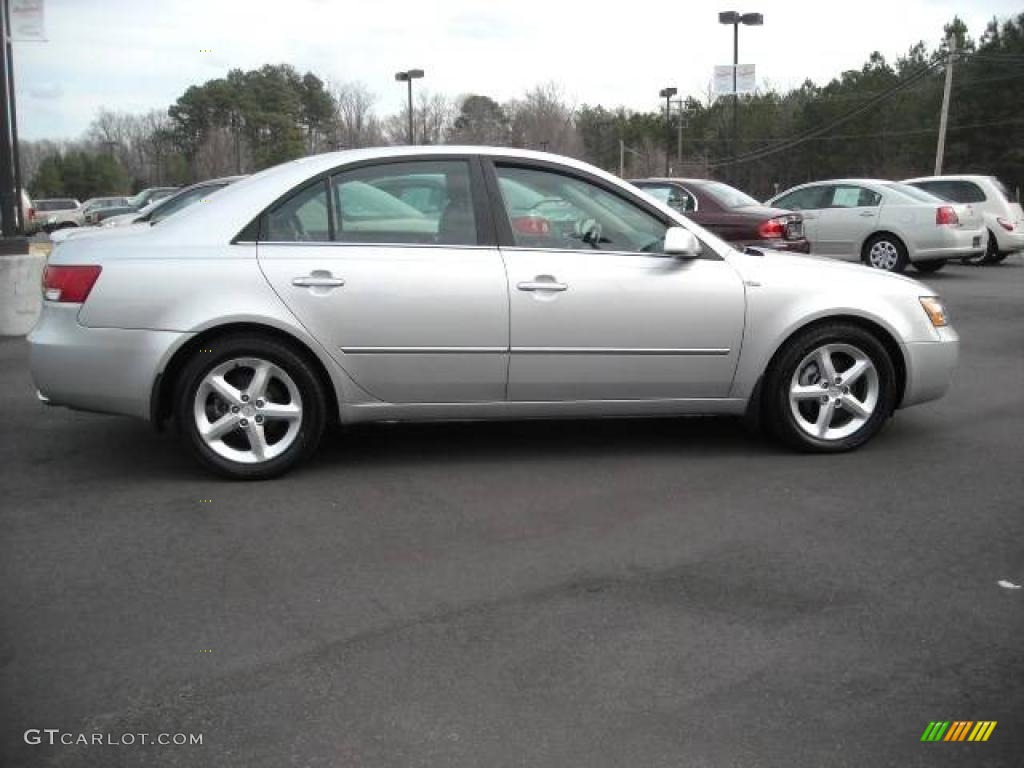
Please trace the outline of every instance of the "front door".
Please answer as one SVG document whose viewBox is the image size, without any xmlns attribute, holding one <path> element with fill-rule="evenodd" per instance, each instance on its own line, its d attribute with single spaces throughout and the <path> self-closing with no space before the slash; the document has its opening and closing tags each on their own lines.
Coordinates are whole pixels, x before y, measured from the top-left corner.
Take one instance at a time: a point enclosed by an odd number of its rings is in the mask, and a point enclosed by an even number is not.
<svg viewBox="0 0 1024 768">
<path fill-rule="evenodd" d="M 508 356 L 508 298 L 505 272 L 501 256 L 480 217 L 482 207 L 473 202 L 482 185 L 478 161 L 463 158 L 384 162 L 348 170 L 306 186 L 263 217 L 258 251 L 261 267 L 273 287 L 304 326 L 324 345 L 352 378 L 372 396 L 393 403 L 501 401 L 505 396 Z"/>
<path fill-rule="evenodd" d="M 549 166 L 496 162 L 493 189 L 499 211 L 498 227 L 509 279 L 511 343 L 509 399 L 515 401 L 620 400 L 726 397 L 729 392 L 742 338 L 745 306 L 743 283 L 730 265 L 708 249 L 706 257 L 681 260 L 660 253 L 669 220 L 641 201 L 596 179 L 570 175 Z"/>
</svg>

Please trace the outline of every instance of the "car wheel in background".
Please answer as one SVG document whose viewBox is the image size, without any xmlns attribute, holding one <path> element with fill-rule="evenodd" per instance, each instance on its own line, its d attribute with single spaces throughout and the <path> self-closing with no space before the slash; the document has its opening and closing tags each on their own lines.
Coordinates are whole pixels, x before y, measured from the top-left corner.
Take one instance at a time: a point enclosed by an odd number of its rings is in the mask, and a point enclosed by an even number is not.
<svg viewBox="0 0 1024 768">
<path fill-rule="evenodd" d="M 966 265 L 979 266 L 985 264 L 993 263 L 998 260 L 998 245 L 994 234 L 989 230 L 986 235 L 988 236 L 986 250 L 982 253 L 962 258 L 961 262 Z"/>
<path fill-rule="evenodd" d="M 914 265 L 915 269 L 919 272 L 927 274 L 934 273 L 942 269 L 946 264 L 946 260 L 930 260 L 932 261 L 915 262 Z"/>
<path fill-rule="evenodd" d="M 289 346 L 273 338 L 256 335 L 240 335 L 215 339 L 194 354 L 179 376 L 175 412 L 178 430 L 194 456 L 208 468 L 235 479 L 264 479 L 283 474 L 314 451 L 324 430 L 326 415 L 325 392 L 309 360 Z"/>
<path fill-rule="evenodd" d="M 772 432 L 786 443 L 801 450 L 817 452 L 841 452 L 857 448 L 876 434 L 894 410 L 897 396 L 895 368 L 886 349 L 874 335 L 859 326 L 843 323 L 830 323 L 808 329 L 795 337 L 779 352 L 768 373 L 764 392 L 767 423 Z"/>
<path fill-rule="evenodd" d="M 863 253 L 863 258 L 869 267 L 897 273 L 903 272 L 909 262 L 906 248 L 902 242 L 894 236 L 887 234 L 877 234 L 868 239 L 864 246 Z"/>
</svg>

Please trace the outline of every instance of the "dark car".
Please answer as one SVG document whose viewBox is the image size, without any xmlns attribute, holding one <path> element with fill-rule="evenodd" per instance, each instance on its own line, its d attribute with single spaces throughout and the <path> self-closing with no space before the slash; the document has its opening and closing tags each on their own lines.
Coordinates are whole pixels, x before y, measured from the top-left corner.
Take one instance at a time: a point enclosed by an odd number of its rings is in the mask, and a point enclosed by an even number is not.
<svg viewBox="0 0 1024 768">
<path fill-rule="evenodd" d="M 750 247 L 810 253 L 810 246 L 804 235 L 802 214 L 765 205 L 739 190 L 718 181 L 701 179 L 653 178 L 630 182 L 738 248 Z"/>
</svg>

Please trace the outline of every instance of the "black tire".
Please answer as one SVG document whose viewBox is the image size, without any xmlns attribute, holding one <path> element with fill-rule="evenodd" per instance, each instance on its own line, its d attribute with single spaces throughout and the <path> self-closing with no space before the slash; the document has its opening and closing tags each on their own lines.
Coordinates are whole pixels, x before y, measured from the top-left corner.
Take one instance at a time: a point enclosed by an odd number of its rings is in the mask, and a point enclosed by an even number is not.
<svg viewBox="0 0 1024 768">
<path fill-rule="evenodd" d="M 915 261 L 914 266 L 917 271 L 925 274 L 929 274 L 937 272 L 943 268 L 946 264 L 946 260 L 930 260 L 932 261 L 916 262 Z"/>
<path fill-rule="evenodd" d="M 906 247 L 898 237 L 887 233 L 879 233 L 871 237 L 865 242 L 862 252 L 862 260 L 870 267 L 896 273 L 902 273 L 909 263 L 908 253 Z M 895 256 L 890 266 L 881 266 L 873 261 L 872 251 L 876 246 L 883 247 L 888 246 L 893 249 Z"/>
<path fill-rule="evenodd" d="M 274 337 L 255 334 L 238 334 L 213 340 L 196 352 L 183 368 L 176 383 L 175 398 L 175 419 L 178 432 L 188 449 L 201 465 L 230 479 L 251 480 L 269 479 L 287 472 L 314 452 L 324 431 L 327 411 L 325 391 L 308 356 Z M 268 460 L 252 463 L 232 460 L 215 452 L 201 437 L 196 423 L 195 404 L 198 391 L 206 375 L 220 365 L 241 358 L 257 358 L 278 367 L 291 379 L 301 398 L 299 424 L 290 443 L 280 454 Z M 268 419 L 266 432 L 269 436 L 270 424 Z"/>
<path fill-rule="evenodd" d="M 874 436 L 883 426 L 895 408 L 897 397 L 896 375 L 894 365 L 884 345 L 870 332 L 858 326 L 840 322 L 815 326 L 800 333 L 788 342 L 776 355 L 765 378 L 762 400 L 766 427 L 773 435 L 795 449 L 807 452 L 836 453 L 856 449 Z M 834 439 L 823 439 L 811 435 L 799 425 L 790 403 L 790 387 L 798 366 L 812 353 L 826 344 L 848 345 L 861 352 L 869 358 L 877 374 L 878 395 L 875 407 L 864 423 L 851 434 Z"/>
<path fill-rule="evenodd" d="M 1000 263 L 1003 261 L 1009 256 L 1009 252 L 999 252 L 987 263 L 996 264 Z"/>
</svg>

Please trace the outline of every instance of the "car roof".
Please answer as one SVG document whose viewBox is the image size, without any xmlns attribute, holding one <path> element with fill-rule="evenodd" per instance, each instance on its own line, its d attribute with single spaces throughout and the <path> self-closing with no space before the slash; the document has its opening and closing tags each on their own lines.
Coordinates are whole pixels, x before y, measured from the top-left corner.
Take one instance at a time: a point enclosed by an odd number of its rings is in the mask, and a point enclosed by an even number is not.
<svg viewBox="0 0 1024 768">
<path fill-rule="evenodd" d="M 905 179 L 903 183 L 910 183 L 924 181 L 939 181 L 943 180 L 979 182 L 992 180 L 993 175 L 967 174 L 953 174 L 949 175 L 927 176 Z"/>
<path fill-rule="evenodd" d="M 230 185 L 217 195 L 215 204 L 200 206 L 193 206 L 166 220 L 152 231 L 156 237 L 193 238 L 203 242 L 231 240 L 260 213 L 294 187 L 311 178 L 339 167 L 365 161 L 459 155 L 497 157 L 554 162 L 562 167 L 580 170 L 603 179 L 615 185 L 622 185 L 622 179 L 581 161 L 552 153 L 503 147 L 451 145 L 410 146 L 406 145 L 345 150 L 303 157 L 257 172 Z"/>
</svg>

